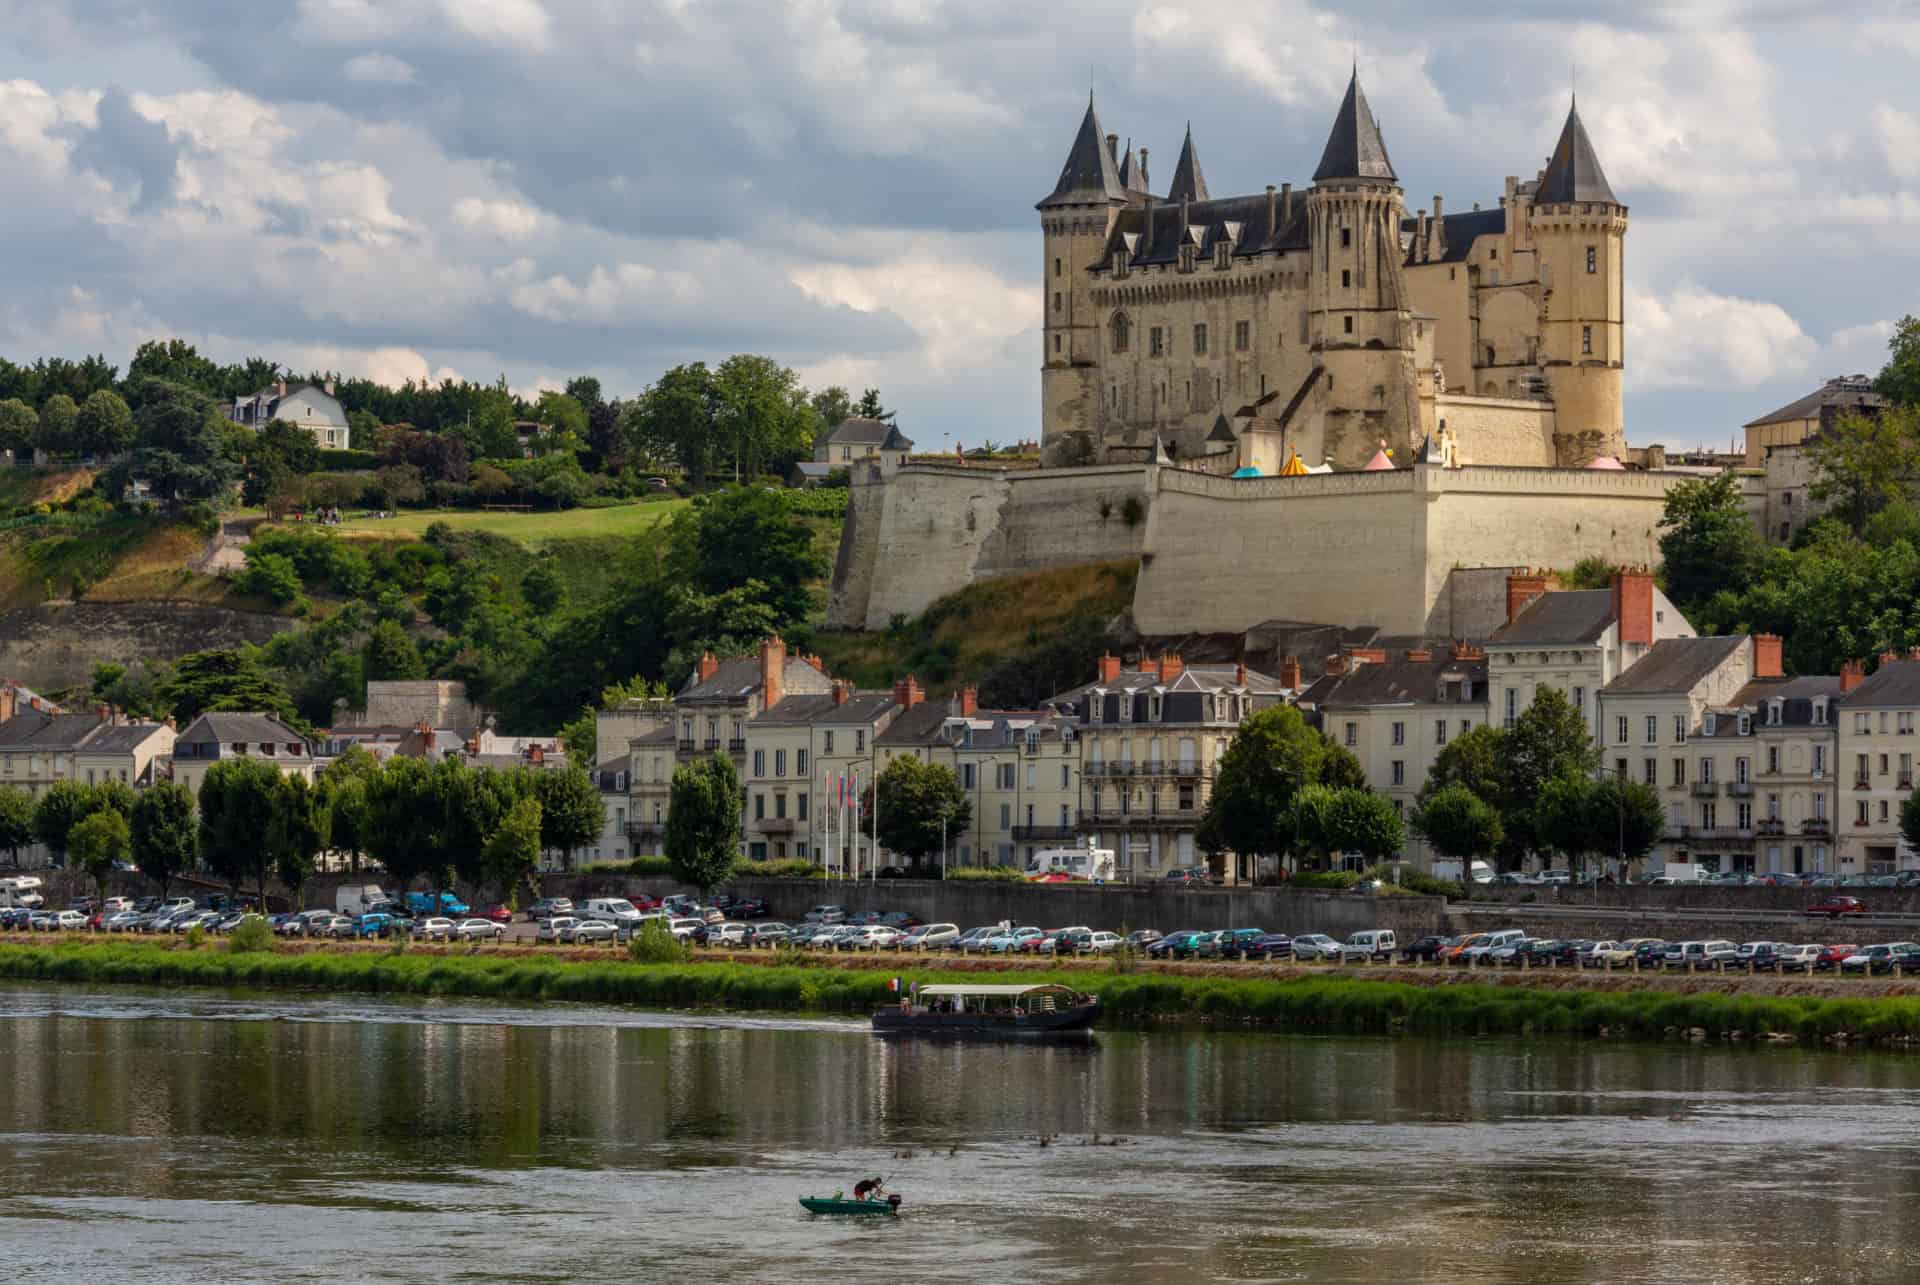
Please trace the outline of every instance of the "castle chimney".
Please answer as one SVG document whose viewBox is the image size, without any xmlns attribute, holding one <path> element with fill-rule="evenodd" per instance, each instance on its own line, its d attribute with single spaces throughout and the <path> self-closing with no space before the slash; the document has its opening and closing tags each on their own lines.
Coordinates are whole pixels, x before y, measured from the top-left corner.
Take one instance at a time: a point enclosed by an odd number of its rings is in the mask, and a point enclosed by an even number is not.
<svg viewBox="0 0 1920 1285">
<path fill-rule="evenodd" d="M 1142 146 L 1139 150 L 1139 171 L 1142 189 L 1150 190 L 1150 181 L 1148 171 L 1148 147 Z"/>
<path fill-rule="evenodd" d="M 1614 608 L 1621 644 L 1634 643 L 1648 645 L 1653 643 L 1653 604 L 1654 590 L 1652 573 L 1643 567 L 1616 571 L 1614 586 Z"/>
<path fill-rule="evenodd" d="M 1162 684 L 1169 684 L 1179 677 L 1184 671 L 1184 661 L 1178 654 L 1164 654 L 1160 657 L 1159 666 L 1159 676 Z"/>
<path fill-rule="evenodd" d="M 1420 209 L 1417 215 L 1417 228 L 1414 248 L 1416 261 L 1426 263 L 1429 259 L 1429 231 L 1428 210 Z"/>
<path fill-rule="evenodd" d="M 1120 136 L 1116 133 L 1110 133 L 1105 136 L 1110 155 L 1117 168 L 1120 161 L 1118 146 Z"/>
<path fill-rule="evenodd" d="M 805 663 L 820 673 L 825 674 L 825 668 L 823 659 L 817 654 L 809 653 L 804 658 Z"/>
<path fill-rule="evenodd" d="M 1783 678 L 1783 640 L 1779 635 L 1763 634 L 1753 638 L 1753 661 L 1755 678 Z"/>
<path fill-rule="evenodd" d="M 904 708 L 910 709 L 923 702 L 924 694 L 914 675 L 909 675 L 895 684 L 894 691 L 894 703 Z"/>
<path fill-rule="evenodd" d="M 1443 197 L 1435 193 L 1432 204 L 1432 218 L 1429 226 L 1432 240 L 1430 254 L 1433 259 L 1443 258 L 1445 254 L 1445 235 L 1443 217 Z"/>
<path fill-rule="evenodd" d="M 703 683 L 712 679 L 717 672 L 720 663 L 712 651 L 706 651 L 702 655 L 698 664 L 698 673 L 699 681 Z"/>
<path fill-rule="evenodd" d="M 1281 206 L 1282 226 L 1291 223 L 1293 215 L 1293 199 L 1292 184 L 1284 181 L 1281 185 Z"/>
<path fill-rule="evenodd" d="M 978 712 L 978 692 L 977 687 L 969 685 L 961 689 L 960 697 L 961 703 L 961 714 L 965 717 L 974 717 Z"/>
<path fill-rule="evenodd" d="M 97 706 L 97 714 L 100 722 L 107 724 L 111 724 L 111 709 L 108 704 L 102 703 Z"/>
<path fill-rule="evenodd" d="M 1277 234 L 1276 207 L 1276 187 L 1269 183 L 1266 187 L 1266 206 L 1267 237 L 1270 241 Z"/>
<path fill-rule="evenodd" d="M 1121 660 L 1110 653 L 1105 653 L 1099 660 L 1099 681 L 1107 683 L 1116 682 L 1121 671 Z"/>
<path fill-rule="evenodd" d="M 760 649 L 760 676 L 763 702 L 762 709 L 769 709 L 779 704 L 784 694 L 784 676 L 787 654 L 785 643 L 777 634 L 762 642 Z"/>
<path fill-rule="evenodd" d="M 1511 624 L 1521 613 L 1528 603 L 1547 592 L 1546 575 L 1529 570 L 1525 572 L 1510 573 L 1507 579 L 1507 623 Z"/>
<path fill-rule="evenodd" d="M 1841 694 L 1844 695 L 1851 692 L 1860 686 L 1864 680 L 1864 663 L 1860 660 L 1851 660 L 1841 664 L 1839 676 Z"/>
<path fill-rule="evenodd" d="M 1291 691 L 1297 691 L 1304 687 L 1300 663 L 1297 657 L 1289 655 L 1282 660 L 1280 675 L 1281 685 Z M 1242 683 L 1244 684 L 1245 665 L 1243 661 L 1241 665 Z"/>
</svg>

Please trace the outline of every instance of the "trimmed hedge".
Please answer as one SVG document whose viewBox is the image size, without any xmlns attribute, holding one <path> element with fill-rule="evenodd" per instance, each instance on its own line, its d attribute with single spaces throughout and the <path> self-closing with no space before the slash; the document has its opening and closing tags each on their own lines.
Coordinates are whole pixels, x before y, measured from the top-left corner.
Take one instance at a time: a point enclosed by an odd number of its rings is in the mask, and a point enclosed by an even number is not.
<svg viewBox="0 0 1920 1285">
<path fill-rule="evenodd" d="M 378 458 L 373 452 L 345 449 L 322 449 L 318 451 L 319 468 L 324 471 L 361 472 L 375 470 L 379 464 Z"/>
</svg>

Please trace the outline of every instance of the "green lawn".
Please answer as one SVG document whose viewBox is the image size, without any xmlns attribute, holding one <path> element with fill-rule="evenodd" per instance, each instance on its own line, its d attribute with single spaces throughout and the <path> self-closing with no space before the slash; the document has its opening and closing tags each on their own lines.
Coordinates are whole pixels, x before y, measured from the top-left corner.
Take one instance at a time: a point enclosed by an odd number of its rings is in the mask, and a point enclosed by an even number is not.
<svg viewBox="0 0 1920 1285">
<path fill-rule="evenodd" d="M 478 530 L 506 536 L 534 549 L 555 541 L 580 537 L 636 535 L 649 530 L 689 504 L 685 499 L 645 502 L 608 508 L 518 513 L 465 510 L 401 510 L 391 519 L 351 518 L 335 529 L 348 536 L 420 538 L 434 522 L 444 522 L 457 530 Z"/>
</svg>

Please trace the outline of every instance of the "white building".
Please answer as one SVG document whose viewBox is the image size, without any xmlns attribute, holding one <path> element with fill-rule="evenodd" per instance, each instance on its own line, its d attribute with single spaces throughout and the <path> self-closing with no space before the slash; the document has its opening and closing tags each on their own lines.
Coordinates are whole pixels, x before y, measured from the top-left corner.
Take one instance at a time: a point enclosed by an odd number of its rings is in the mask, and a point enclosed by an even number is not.
<svg viewBox="0 0 1920 1285">
<path fill-rule="evenodd" d="M 346 413 L 334 394 L 334 381 L 330 378 L 318 385 L 298 383 L 290 385 L 284 378 L 252 395 L 234 400 L 228 415 L 233 422 L 260 429 L 277 418 L 307 430 L 321 449 L 348 449 L 350 434 Z"/>
</svg>

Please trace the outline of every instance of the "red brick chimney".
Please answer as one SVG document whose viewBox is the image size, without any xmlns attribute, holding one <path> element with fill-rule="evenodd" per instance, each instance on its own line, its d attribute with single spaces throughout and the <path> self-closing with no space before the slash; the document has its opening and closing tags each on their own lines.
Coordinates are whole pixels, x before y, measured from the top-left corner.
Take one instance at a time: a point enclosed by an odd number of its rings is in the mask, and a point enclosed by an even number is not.
<svg viewBox="0 0 1920 1285">
<path fill-rule="evenodd" d="M 760 663 L 760 684 L 762 689 L 763 709 L 769 709 L 779 704 L 784 695 L 784 674 L 787 655 L 786 644 L 776 635 L 762 642 L 759 655 Z"/>
<path fill-rule="evenodd" d="M 1290 655 L 1284 658 L 1281 665 L 1280 674 L 1281 685 L 1289 690 L 1298 690 L 1303 687 L 1301 667 L 1298 658 Z M 1243 661 L 1241 667 L 1242 683 L 1244 684 L 1245 665 Z"/>
<path fill-rule="evenodd" d="M 1432 651 L 1424 647 L 1406 649 L 1405 659 L 1410 662 L 1427 662 L 1433 659 Z"/>
<path fill-rule="evenodd" d="M 1849 660 L 1841 664 L 1839 676 L 1841 694 L 1851 693 L 1864 682 L 1864 662 L 1859 660 Z"/>
<path fill-rule="evenodd" d="M 1525 572 L 1510 573 L 1507 578 L 1507 622 L 1511 625 L 1528 603 L 1547 592 L 1547 578 L 1545 574 L 1529 570 Z"/>
<path fill-rule="evenodd" d="M 848 683 L 837 680 L 832 685 L 832 698 L 834 706 L 841 706 L 845 704 L 848 698 Z"/>
<path fill-rule="evenodd" d="M 1355 666 L 1364 663 L 1385 664 L 1388 659 L 1386 651 L 1380 648 L 1353 648 L 1348 650 L 1347 655 L 1349 662 Z"/>
<path fill-rule="evenodd" d="M 1345 656 L 1337 654 L 1328 658 L 1325 667 L 1325 673 L 1332 676 L 1343 676 L 1348 670 L 1347 660 Z"/>
<path fill-rule="evenodd" d="M 1451 645 L 1451 658 L 1455 661 L 1481 660 L 1485 658 L 1484 650 L 1481 646 L 1461 640 L 1454 640 Z"/>
<path fill-rule="evenodd" d="M 1184 671 L 1184 662 L 1178 654 L 1163 654 L 1159 660 L 1159 676 L 1161 683 L 1166 684 L 1175 681 Z"/>
<path fill-rule="evenodd" d="M 975 716 L 978 711 L 978 692 L 976 687 L 970 685 L 962 688 L 960 694 L 960 708 L 962 716 L 967 717 Z"/>
<path fill-rule="evenodd" d="M 105 723 L 112 723 L 112 713 L 110 705 L 103 703 L 97 706 L 97 714 L 100 722 Z"/>
<path fill-rule="evenodd" d="M 711 651 L 703 652 L 698 665 L 698 675 L 699 681 L 704 683 L 714 677 L 719 667 L 719 661 Z"/>
<path fill-rule="evenodd" d="M 1883 666 L 1897 662 L 1900 658 L 1897 652 L 1888 650 L 1881 653 L 1878 658 L 1879 666 Z"/>
<path fill-rule="evenodd" d="M 1755 678 L 1783 678 L 1783 640 L 1779 635 L 1763 634 L 1753 637 L 1753 661 Z"/>
<path fill-rule="evenodd" d="M 1623 568 L 1616 572 L 1613 586 L 1615 615 L 1618 622 L 1620 642 L 1624 644 L 1636 643 L 1650 646 L 1653 642 L 1653 604 L 1654 594 L 1653 575 L 1643 566 L 1630 569 Z"/>
<path fill-rule="evenodd" d="M 1099 660 L 1099 681 L 1107 683 L 1111 683 L 1117 680 L 1121 671 L 1121 660 L 1109 653 L 1105 653 Z"/>
<path fill-rule="evenodd" d="M 1158 673 L 1158 664 L 1154 659 L 1143 654 L 1136 664 L 1137 672 L 1151 674 Z"/>
<path fill-rule="evenodd" d="M 803 657 L 805 663 L 814 668 L 818 672 L 825 674 L 825 668 L 824 661 L 818 654 L 808 654 Z"/>
<path fill-rule="evenodd" d="M 894 685 L 894 703 L 904 708 L 913 708 L 924 701 L 924 693 L 915 676 L 911 674 Z"/>
</svg>

